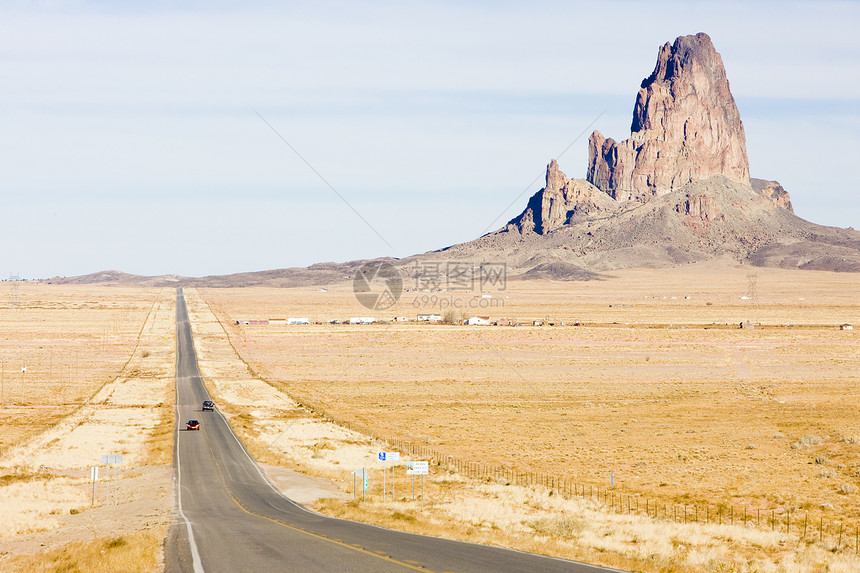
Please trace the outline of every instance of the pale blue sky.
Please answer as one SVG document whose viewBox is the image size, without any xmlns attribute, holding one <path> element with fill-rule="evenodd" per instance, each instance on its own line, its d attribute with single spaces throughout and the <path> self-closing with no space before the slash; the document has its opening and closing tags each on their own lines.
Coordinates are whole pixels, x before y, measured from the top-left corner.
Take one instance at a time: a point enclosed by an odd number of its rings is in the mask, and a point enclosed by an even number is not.
<svg viewBox="0 0 860 573">
<path fill-rule="evenodd" d="M 0 276 L 49 277 L 115 269 L 141 274 L 219 274 L 379 256 L 404 256 L 476 238 L 597 115 L 606 110 L 594 127 L 614 139 L 627 138 L 636 90 L 653 68 L 659 45 L 685 33 L 708 32 L 722 56 L 745 125 L 752 176 L 779 180 L 791 193 L 797 214 L 816 223 L 860 227 L 860 203 L 855 172 L 860 152 L 860 9 L 857 3 L 565 2 L 410 2 L 184 3 L 0 2 L 0 191 L 4 203 L 0 213 Z M 385 245 L 253 112 L 261 113 L 395 248 Z M 568 176 L 585 176 L 587 133 L 558 162 Z M 543 182 L 538 180 L 492 228 L 515 216 Z"/>
</svg>

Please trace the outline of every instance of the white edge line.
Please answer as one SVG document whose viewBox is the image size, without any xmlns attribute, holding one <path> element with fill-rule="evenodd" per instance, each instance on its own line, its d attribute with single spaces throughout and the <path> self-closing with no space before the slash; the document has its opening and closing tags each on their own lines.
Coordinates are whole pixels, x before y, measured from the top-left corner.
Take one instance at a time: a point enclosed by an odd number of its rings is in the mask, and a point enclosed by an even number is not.
<svg viewBox="0 0 860 573">
<path fill-rule="evenodd" d="M 242 443 L 238 438 L 224 415 L 216 407 L 216 411 L 224 422 L 227 429 L 241 450 L 246 456 L 263 480 L 272 490 L 278 496 L 302 511 L 321 518 L 348 522 L 381 530 L 415 537 L 446 541 L 453 543 L 510 552 L 520 554 L 587 567 L 598 571 L 616 573 L 629 573 L 625 571 L 572 560 L 514 549 L 459 540 L 401 531 L 372 524 L 343 518 L 335 518 L 310 510 L 294 501 L 273 485 L 260 467 L 257 461 L 252 458 Z M 198 375 L 203 389 L 207 396 L 209 395 L 203 383 L 204 378 L 200 372 L 198 364 Z M 191 331 L 192 345 L 195 339 L 193 331 Z M 197 363 L 197 356 L 195 347 L 195 363 Z"/>
<path fill-rule="evenodd" d="M 205 573 L 193 533 L 193 529 L 190 520 L 185 516 L 182 505 L 181 494 L 182 489 L 181 474 L 180 451 L 178 440 L 180 428 L 179 407 L 178 402 L 176 405 L 176 425 L 174 437 L 175 441 L 177 484 L 177 502 L 178 512 L 185 523 L 187 531 L 189 545 L 192 556 L 192 564 L 194 573 Z M 178 353 L 179 337 L 177 332 L 176 340 L 177 348 L 174 379 L 176 392 L 178 399 Z M 180 296 L 177 291 L 177 303 Z M 184 304 L 184 292 L 182 298 Z M 195 364 L 196 362 L 196 350 L 195 352 Z"/>
</svg>

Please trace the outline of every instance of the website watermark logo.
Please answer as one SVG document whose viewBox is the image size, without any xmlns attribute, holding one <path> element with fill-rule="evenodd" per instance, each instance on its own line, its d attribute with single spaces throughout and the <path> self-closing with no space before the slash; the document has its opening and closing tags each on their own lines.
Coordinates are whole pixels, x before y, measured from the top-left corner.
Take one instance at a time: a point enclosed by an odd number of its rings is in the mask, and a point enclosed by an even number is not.
<svg viewBox="0 0 860 573">
<path fill-rule="evenodd" d="M 412 276 L 414 280 L 414 288 L 418 290 L 458 290 L 471 291 L 492 288 L 499 290 L 506 290 L 507 278 L 507 267 L 505 263 L 477 263 L 466 261 L 418 261 L 414 266 Z"/>
<path fill-rule="evenodd" d="M 396 306 L 403 292 L 403 280 L 397 269 L 392 265 L 383 261 L 372 261 L 363 265 L 357 270 L 353 280 L 353 290 L 355 298 L 361 305 L 370 310 L 386 310 Z"/>
</svg>

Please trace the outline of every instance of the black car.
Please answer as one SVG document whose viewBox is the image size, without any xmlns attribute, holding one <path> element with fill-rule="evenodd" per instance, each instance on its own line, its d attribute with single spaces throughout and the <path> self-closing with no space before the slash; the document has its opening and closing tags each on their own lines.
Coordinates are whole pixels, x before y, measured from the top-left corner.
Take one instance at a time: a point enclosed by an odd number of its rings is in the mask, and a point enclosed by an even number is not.
<svg viewBox="0 0 860 573">
<path fill-rule="evenodd" d="M 214 409 L 214 402 L 210 400 L 207 400 L 202 403 L 202 411 L 208 411 L 206 410 L 213 411 Z"/>
</svg>

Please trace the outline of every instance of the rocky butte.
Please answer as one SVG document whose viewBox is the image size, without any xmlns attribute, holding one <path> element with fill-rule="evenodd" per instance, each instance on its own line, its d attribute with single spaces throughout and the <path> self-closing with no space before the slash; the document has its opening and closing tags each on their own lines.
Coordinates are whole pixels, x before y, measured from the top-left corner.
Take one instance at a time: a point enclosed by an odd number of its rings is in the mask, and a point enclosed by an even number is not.
<svg viewBox="0 0 860 573">
<path fill-rule="evenodd" d="M 743 124 L 729 86 L 722 60 L 707 34 L 680 37 L 672 44 L 667 43 L 660 48 L 655 69 L 642 83 L 635 102 L 630 138 L 618 143 L 595 131 L 589 139 L 588 181 L 616 200 L 644 200 L 680 189 L 686 184 L 719 175 L 745 185 L 750 185 L 749 168 Z"/>
<path fill-rule="evenodd" d="M 653 72 L 641 82 L 634 105 L 630 137 L 618 142 L 595 131 L 589 139 L 586 180 L 567 178 L 554 159 L 547 165 L 545 187 L 531 197 L 524 211 L 501 229 L 476 240 L 431 253 L 438 256 L 488 260 L 504 259 L 512 268 L 559 278 L 591 278 L 594 272 L 632 266 L 663 266 L 727 256 L 756 265 L 848 271 L 860 271 L 860 232 L 816 225 L 795 216 L 788 192 L 776 181 L 751 178 L 743 123 L 730 88 L 723 61 L 707 33 L 680 37 L 660 47 Z"/>
</svg>

